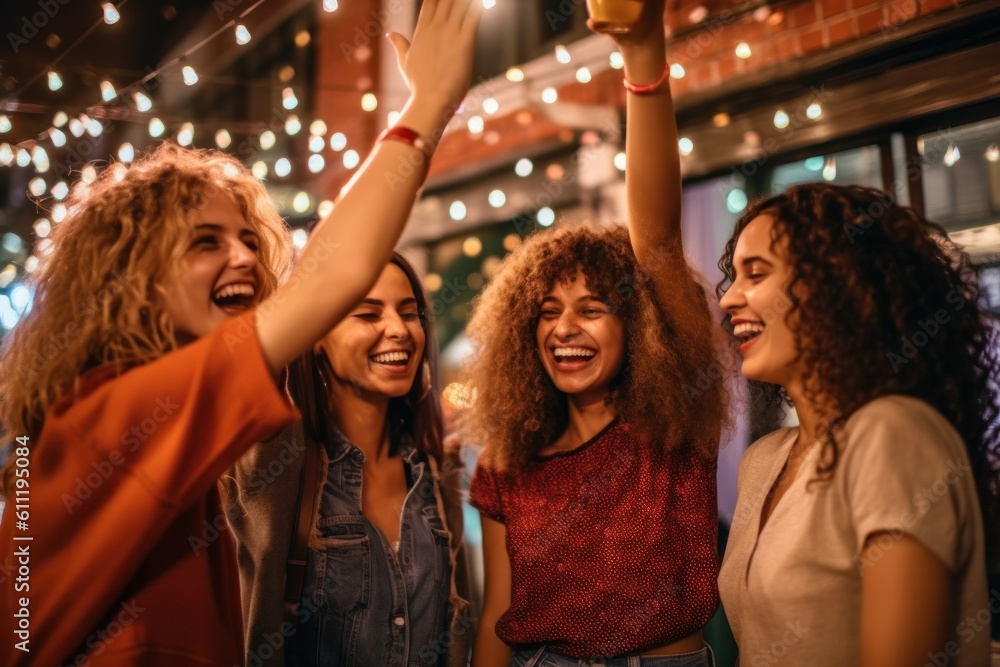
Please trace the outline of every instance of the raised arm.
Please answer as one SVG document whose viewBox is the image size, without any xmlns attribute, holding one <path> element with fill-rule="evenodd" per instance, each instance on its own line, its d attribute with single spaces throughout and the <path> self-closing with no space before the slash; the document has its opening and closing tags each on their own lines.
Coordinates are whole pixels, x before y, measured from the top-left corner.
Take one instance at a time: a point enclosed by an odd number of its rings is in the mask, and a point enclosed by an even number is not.
<svg viewBox="0 0 1000 667">
<path fill-rule="evenodd" d="M 361 300 L 382 271 L 404 227 L 418 191 L 424 182 L 426 156 L 417 148 L 398 141 L 379 141 L 328 217 L 315 230 L 288 282 L 257 309 L 257 333 L 271 369 L 274 373 L 312 346 Z M 477 0 L 424 0 L 411 45 L 398 33 L 390 36 L 411 94 L 397 125 L 410 128 L 434 143 L 469 89 L 476 32 L 484 6 Z"/>
</svg>

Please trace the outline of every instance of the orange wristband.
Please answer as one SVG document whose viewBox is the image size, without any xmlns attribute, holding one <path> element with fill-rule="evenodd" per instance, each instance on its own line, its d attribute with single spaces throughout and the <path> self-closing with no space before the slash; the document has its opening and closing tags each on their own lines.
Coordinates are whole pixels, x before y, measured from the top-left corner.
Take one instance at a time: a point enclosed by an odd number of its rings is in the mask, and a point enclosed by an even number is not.
<svg viewBox="0 0 1000 667">
<path fill-rule="evenodd" d="M 669 75 L 670 71 L 670 64 L 666 62 L 664 68 L 659 78 L 653 83 L 642 85 L 633 84 L 627 80 L 623 80 L 624 86 L 628 92 L 637 95 L 645 95 L 653 93 L 660 88 Z"/>
</svg>

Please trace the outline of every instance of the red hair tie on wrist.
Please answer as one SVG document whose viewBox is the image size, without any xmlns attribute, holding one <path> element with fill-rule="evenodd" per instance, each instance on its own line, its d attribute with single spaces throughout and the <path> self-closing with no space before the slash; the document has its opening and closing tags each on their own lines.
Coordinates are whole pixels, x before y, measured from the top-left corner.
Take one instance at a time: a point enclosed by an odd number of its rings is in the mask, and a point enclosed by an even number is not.
<svg viewBox="0 0 1000 667">
<path fill-rule="evenodd" d="M 659 78 L 653 83 L 642 85 L 638 85 L 630 82 L 626 79 L 623 80 L 624 87 L 629 92 L 636 95 L 647 95 L 652 93 L 659 89 L 669 75 L 670 69 L 669 63 L 665 63 L 664 68 Z"/>
<path fill-rule="evenodd" d="M 384 131 L 379 138 L 380 141 L 393 140 L 408 144 L 420 151 L 429 159 L 433 153 L 433 148 L 429 142 L 425 139 L 416 131 L 408 127 L 397 125 Z"/>
</svg>

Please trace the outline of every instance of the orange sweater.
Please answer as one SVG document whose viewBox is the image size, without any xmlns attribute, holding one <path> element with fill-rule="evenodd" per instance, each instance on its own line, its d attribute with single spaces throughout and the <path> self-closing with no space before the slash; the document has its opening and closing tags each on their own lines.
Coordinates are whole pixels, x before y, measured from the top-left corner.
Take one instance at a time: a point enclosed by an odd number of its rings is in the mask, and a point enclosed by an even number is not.
<svg viewBox="0 0 1000 667">
<path fill-rule="evenodd" d="M 105 371 L 88 375 L 77 398 L 67 397 L 52 407 L 29 461 L 28 500 L 10 492 L 0 531 L 0 664 L 107 666 L 243 665 L 241 610 L 236 559 L 216 488 L 216 479 L 253 443 L 266 438 L 298 417 L 271 378 L 249 313 L 223 323 L 213 333 L 159 359 L 114 377 Z M 27 530 L 18 525 L 22 516 L 20 505 L 28 505 Z"/>
</svg>

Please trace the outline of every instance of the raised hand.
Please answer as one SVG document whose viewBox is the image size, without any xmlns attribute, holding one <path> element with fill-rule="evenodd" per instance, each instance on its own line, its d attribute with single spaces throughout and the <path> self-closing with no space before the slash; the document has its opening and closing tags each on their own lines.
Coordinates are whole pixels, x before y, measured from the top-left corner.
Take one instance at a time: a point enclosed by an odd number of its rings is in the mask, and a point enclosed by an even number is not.
<svg viewBox="0 0 1000 667">
<path fill-rule="evenodd" d="M 396 51 L 399 68 L 411 92 L 412 99 L 438 104 L 444 109 L 454 109 L 462 102 L 470 86 L 475 40 L 484 7 L 481 0 L 424 0 L 411 43 L 399 33 L 390 33 L 388 37 Z"/>
</svg>

